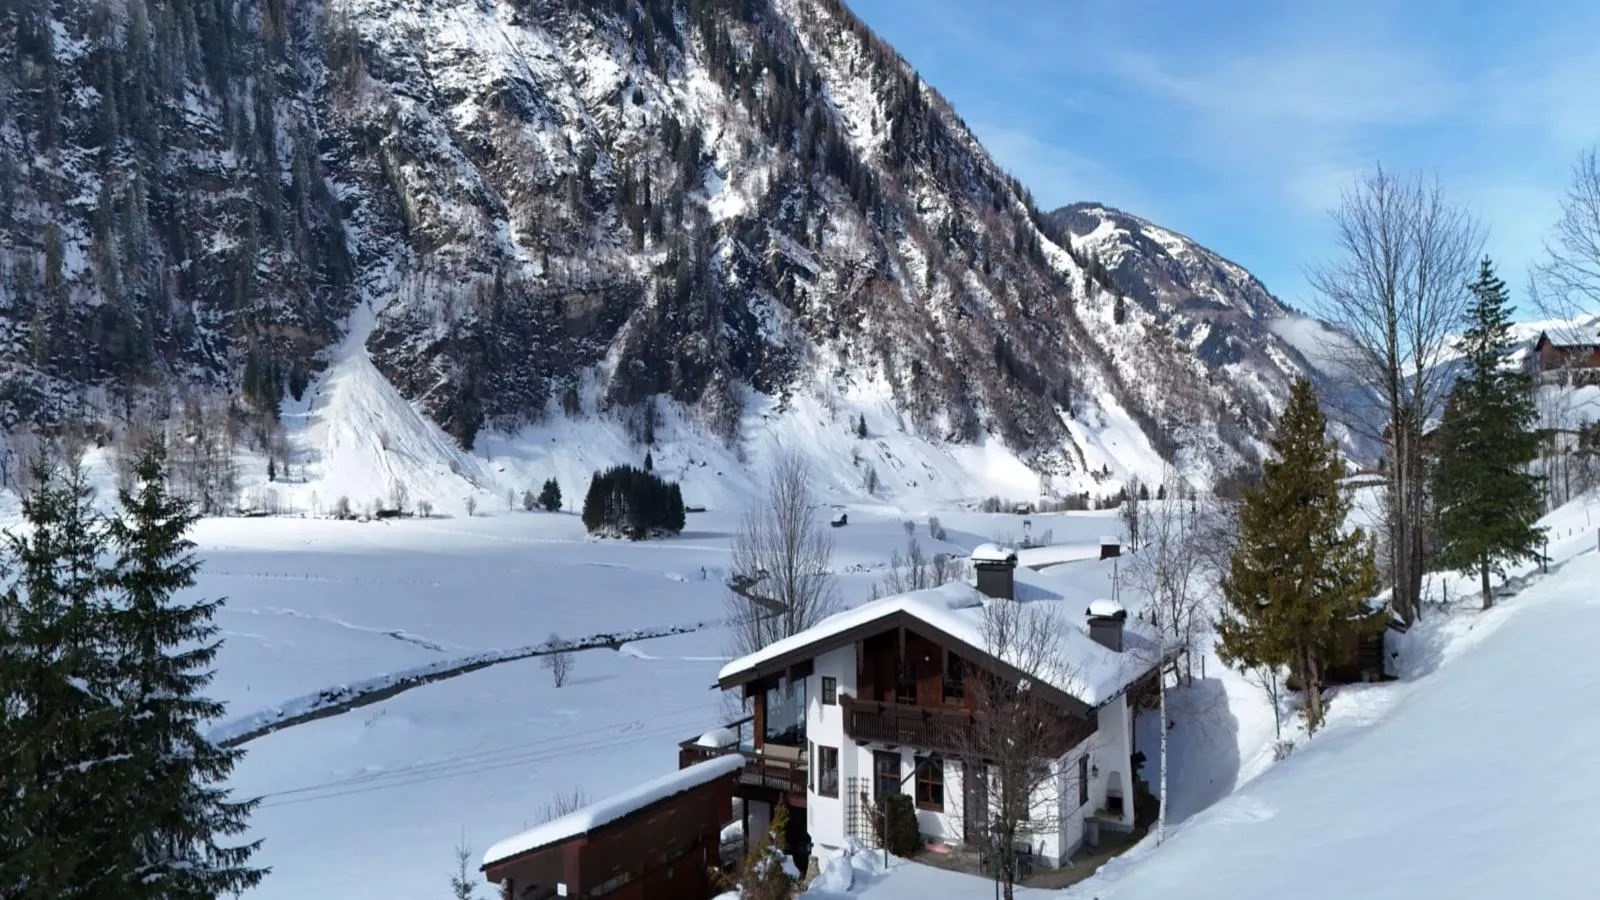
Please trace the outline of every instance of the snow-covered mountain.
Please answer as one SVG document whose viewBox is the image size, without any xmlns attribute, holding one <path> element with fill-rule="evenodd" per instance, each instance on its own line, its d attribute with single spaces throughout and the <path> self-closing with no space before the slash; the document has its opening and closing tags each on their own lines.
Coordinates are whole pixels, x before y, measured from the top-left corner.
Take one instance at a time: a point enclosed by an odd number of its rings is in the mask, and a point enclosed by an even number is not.
<svg viewBox="0 0 1600 900">
<path fill-rule="evenodd" d="M 1347 381 L 1338 377 L 1338 359 L 1328 351 L 1342 339 L 1334 327 L 1285 305 L 1246 269 L 1186 237 L 1132 214 L 1097 203 L 1075 203 L 1051 212 L 1049 220 L 1070 235 L 1071 244 L 1092 270 L 1102 274 L 1117 291 L 1116 318 L 1135 332 L 1154 329 L 1157 335 L 1186 347 L 1209 371 L 1222 373 L 1239 388 L 1234 426 L 1256 435 L 1275 417 L 1294 377 L 1309 376 L 1323 393 L 1352 391 Z M 1338 423 L 1332 425 L 1348 452 L 1360 460 L 1371 457 L 1377 449 Z M 1342 403 L 1340 409 L 1360 408 L 1357 404 Z"/>
<path fill-rule="evenodd" d="M 340 373 L 319 374 L 355 353 L 461 446 L 563 418 L 609 417 L 645 443 L 672 417 L 732 446 L 741 443 L 752 399 L 781 415 L 802 395 L 832 416 L 883 398 L 897 421 L 930 446 L 999 446 L 1036 469 L 1083 482 L 1110 433 L 1119 434 L 1115 476 L 1152 471 L 1169 458 L 1202 475 L 1258 456 L 1262 433 L 1304 358 L 1269 325 L 1288 315 L 1246 272 L 1201 251 L 1178 253 L 1146 227 L 1119 263 L 1097 231 L 1040 214 L 1027 191 L 999 169 L 944 100 L 837 0 L 127 0 L 0 3 L 0 151 L 0 416 L 8 423 L 129 415 L 151 397 L 165 414 L 177 388 L 228 391 L 267 445 L 278 414 Z M 1212 268 L 1204 293 L 1174 301 L 1172 259 L 1201 255 Z"/>
</svg>

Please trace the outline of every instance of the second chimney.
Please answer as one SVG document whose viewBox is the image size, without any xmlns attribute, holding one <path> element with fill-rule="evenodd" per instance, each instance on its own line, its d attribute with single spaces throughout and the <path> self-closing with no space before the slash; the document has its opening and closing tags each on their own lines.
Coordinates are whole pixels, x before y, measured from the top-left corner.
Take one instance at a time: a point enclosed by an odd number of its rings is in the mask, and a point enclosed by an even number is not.
<svg viewBox="0 0 1600 900">
<path fill-rule="evenodd" d="M 987 543 L 974 549 L 971 556 L 976 574 L 977 588 L 981 593 L 992 598 L 1006 600 L 1014 600 L 1014 573 L 1017 563 L 1016 550 Z"/>
<path fill-rule="evenodd" d="M 1111 600 L 1100 599 L 1092 602 L 1087 611 L 1090 639 L 1116 652 L 1122 652 L 1124 629 L 1127 613 L 1121 605 Z"/>
</svg>

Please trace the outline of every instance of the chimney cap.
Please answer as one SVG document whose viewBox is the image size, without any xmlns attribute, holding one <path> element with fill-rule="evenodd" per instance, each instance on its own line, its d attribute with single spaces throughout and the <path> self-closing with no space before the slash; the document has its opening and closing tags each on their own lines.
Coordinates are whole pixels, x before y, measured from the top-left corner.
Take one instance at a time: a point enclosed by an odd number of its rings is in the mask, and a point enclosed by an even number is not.
<svg viewBox="0 0 1600 900">
<path fill-rule="evenodd" d="M 991 542 L 982 544 L 975 548 L 971 553 L 970 558 L 976 564 L 1001 565 L 1015 565 L 1017 561 L 1017 551 L 1009 547 L 1003 547 Z"/>
<path fill-rule="evenodd" d="M 1107 599 L 1098 599 L 1090 603 L 1086 614 L 1092 618 L 1111 619 L 1125 619 L 1127 615 L 1126 609 L 1118 602 Z"/>
</svg>

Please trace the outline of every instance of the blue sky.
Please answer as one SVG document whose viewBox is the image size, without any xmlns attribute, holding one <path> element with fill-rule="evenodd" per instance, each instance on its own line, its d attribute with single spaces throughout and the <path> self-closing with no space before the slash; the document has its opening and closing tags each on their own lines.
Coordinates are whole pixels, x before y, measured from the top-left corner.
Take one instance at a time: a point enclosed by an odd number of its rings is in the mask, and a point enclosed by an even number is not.
<svg viewBox="0 0 1600 900">
<path fill-rule="evenodd" d="M 949 100 L 999 162 L 1029 186 L 1044 209 L 1080 199 L 1104 201 L 1180 231 L 1254 271 L 1283 301 L 1314 311 L 1303 266 L 1329 253 L 1328 210 L 1355 175 L 1381 161 L 1386 167 L 1435 173 L 1451 196 L 1471 206 L 1489 229 L 1488 249 L 1520 301 L 1528 264 L 1537 256 L 1578 152 L 1600 140 L 1600 3 L 1580 0 L 1494 4 L 1416 0 L 1320 2 L 1212 0 L 848 0 L 853 10 L 894 46 Z"/>
</svg>

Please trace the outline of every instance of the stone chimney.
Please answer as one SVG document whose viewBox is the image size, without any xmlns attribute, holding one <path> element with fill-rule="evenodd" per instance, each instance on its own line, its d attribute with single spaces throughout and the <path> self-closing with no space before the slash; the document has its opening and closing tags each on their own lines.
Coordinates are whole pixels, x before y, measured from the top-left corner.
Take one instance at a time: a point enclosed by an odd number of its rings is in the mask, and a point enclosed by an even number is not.
<svg viewBox="0 0 1600 900">
<path fill-rule="evenodd" d="M 970 556 L 976 573 L 978 591 L 989 597 L 1004 600 L 1015 600 L 1014 581 L 1014 571 L 1017 565 L 1016 550 L 987 543 L 976 548 Z"/>
<path fill-rule="evenodd" d="M 1116 557 L 1120 557 L 1121 543 L 1119 538 L 1113 537 L 1102 537 L 1100 540 L 1100 560 Z"/>
<path fill-rule="evenodd" d="M 1087 612 L 1090 639 L 1116 652 L 1122 652 L 1123 646 L 1124 627 L 1127 616 L 1126 610 L 1119 604 L 1114 601 L 1102 599 L 1092 602 Z"/>
</svg>

